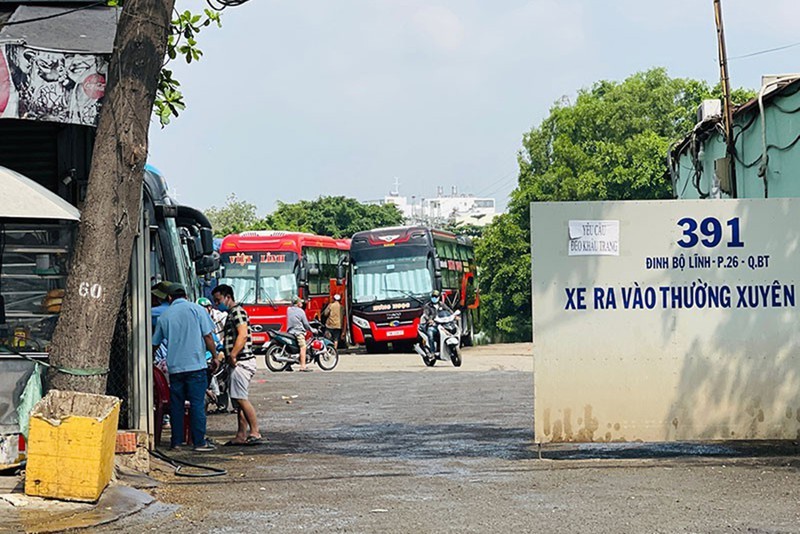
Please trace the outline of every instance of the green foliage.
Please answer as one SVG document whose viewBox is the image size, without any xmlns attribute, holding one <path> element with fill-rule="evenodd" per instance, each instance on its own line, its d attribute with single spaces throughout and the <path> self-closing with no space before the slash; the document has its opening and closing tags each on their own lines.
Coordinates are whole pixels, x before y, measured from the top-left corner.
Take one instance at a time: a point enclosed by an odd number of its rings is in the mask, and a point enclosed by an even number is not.
<svg viewBox="0 0 800 534">
<path fill-rule="evenodd" d="M 477 239 L 481 237 L 483 233 L 484 227 L 472 224 L 467 224 L 455 222 L 450 222 L 442 229 L 451 232 L 457 235 L 464 236 L 474 239 Z"/>
<path fill-rule="evenodd" d="M 529 340 L 531 336 L 531 309 L 530 286 L 531 264 L 530 247 L 526 238 L 526 231 L 508 214 L 502 214 L 484 228 L 483 235 L 476 243 L 475 251 L 479 267 L 479 281 L 481 293 L 480 311 L 482 330 L 489 333 L 494 342 L 511 342 Z"/>
<path fill-rule="evenodd" d="M 320 197 L 316 200 L 293 203 L 278 202 L 278 208 L 261 220 L 256 216 L 257 206 L 244 200 L 238 200 L 235 194 L 230 194 L 227 199 L 226 205 L 220 208 L 212 207 L 204 212 L 211 222 L 215 235 L 219 237 L 250 230 L 281 230 L 306 232 L 338 238 L 350 237 L 356 232 L 381 227 L 401 225 L 403 220 L 402 213 L 393 204 L 381 205 L 366 205 L 353 198 L 339 197 Z"/>
<path fill-rule="evenodd" d="M 215 236 L 220 237 L 249 230 L 258 229 L 260 221 L 256 214 L 257 206 L 244 200 L 238 200 L 235 194 L 230 194 L 227 198 L 226 204 L 222 207 L 218 208 L 214 206 L 205 211 L 205 214 L 210 220 Z"/>
<path fill-rule="evenodd" d="M 536 201 L 566 201 L 663 199 L 672 197 L 671 182 L 666 176 L 665 158 L 670 145 L 691 130 L 695 123 L 697 107 L 703 99 L 722 96 L 719 87 L 712 89 L 703 81 L 669 77 L 664 69 L 656 68 L 630 76 L 622 82 L 599 81 L 590 88 L 580 90 L 574 103 L 562 101 L 555 104 L 541 124 L 523 135 L 523 147 L 517 156 L 520 170 L 518 187 L 512 192 L 508 215 L 498 218 L 484 230 L 484 236 L 477 249 L 484 309 L 482 316 L 483 327 L 491 335 L 511 339 L 530 339 L 530 270 L 529 260 L 530 226 L 529 205 Z M 741 102 L 751 97 L 753 92 L 738 90 L 733 92 L 734 101 Z M 504 253 L 496 254 L 495 247 Z"/>
<path fill-rule="evenodd" d="M 221 27 L 220 13 L 206 8 L 202 15 L 192 13 L 187 10 L 181 13 L 176 12 L 176 17 L 172 20 L 170 33 L 167 45 L 167 62 L 176 59 L 179 55 L 188 63 L 199 60 L 203 54 L 197 45 L 196 35 L 204 28 L 216 23 L 216 27 Z M 158 117 L 162 127 L 168 125 L 172 117 L 177 117 L 180 111 L 185 109 L 184 97 L 180 89 L 180 84 L 173 76 L 173 72 L 166 68 L 166 63 L 160 74 L 156 98 L 154 104 L 154 114 Z"/>
<path fill-rule="evenodd" d="M 381 227 L 401 225 L 403 221 L 403 215 L 394 204 L 376 205 L 361 204 L 358 200 L 341 196 L 329 196 L 310 201 L 302 201 L 295 203 L 287 203 L 279 202 L 277 210 L 262 220 L 262 227 L 278 230 L 301 231 L 338 238 L 349 237 L 357 232 Z"/>
</svg>

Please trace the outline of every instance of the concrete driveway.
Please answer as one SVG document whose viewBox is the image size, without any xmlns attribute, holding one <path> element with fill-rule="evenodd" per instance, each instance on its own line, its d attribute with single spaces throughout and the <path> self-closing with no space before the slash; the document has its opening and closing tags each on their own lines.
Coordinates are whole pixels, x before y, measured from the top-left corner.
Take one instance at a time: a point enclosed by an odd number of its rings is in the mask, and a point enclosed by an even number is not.
<svg viewBox="0 0 800 534">
<path fill-rule="evenodd" d="M 180 457 L 227 468 L 227 477 L 199 479 L 177 478 L 165 472 L 160 475 L 166 483 L 154 493 L 160 503 L 104 529 L 108 532 L 178 531 L 183 532 L 593 532 L 800 532 L 800 460 L 796 444 L 739 445 L 735 444 L 585 445 L 545 449 L 543 460 L 532 440 L 532 358 L 530 345 L 501 345 L 466 350 L 461 369 L 444 362 L 427 369 L 416 355 L 344 355 L 338 369 L 328 373 L 257 373 L 251 390 L 268 443 L 252 447 L 223 447 L 210 454 L 181 453 Z M 234 415 L 210 416 L 210 436 L 221 442 L 230 437 L 235 427 Z"/>
</svg>

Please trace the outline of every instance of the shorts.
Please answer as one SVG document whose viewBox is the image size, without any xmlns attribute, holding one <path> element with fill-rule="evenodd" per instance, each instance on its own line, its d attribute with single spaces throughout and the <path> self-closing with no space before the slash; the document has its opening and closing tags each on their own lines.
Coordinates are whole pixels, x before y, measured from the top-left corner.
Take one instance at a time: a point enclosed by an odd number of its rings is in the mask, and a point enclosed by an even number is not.
<svg viewBox="0 0 800 534">
<path fill-rule="evenodd" d="M 256 366 L 255 357 L 244 361 L 239 361 L 230 374 L 229 383 L 230 381 L 229 395 L 232 400 L 247 400 L 250 381 L 253 377 L 256 371 Z"/>
<path fill-rule="evenodd" d="M 299 348 L 305 348 L 306 346 L 306 342 L 305 333 L 301 334 L 294 334 L 295 339 L 296 338 L 298 345 Z"/>
</svg>

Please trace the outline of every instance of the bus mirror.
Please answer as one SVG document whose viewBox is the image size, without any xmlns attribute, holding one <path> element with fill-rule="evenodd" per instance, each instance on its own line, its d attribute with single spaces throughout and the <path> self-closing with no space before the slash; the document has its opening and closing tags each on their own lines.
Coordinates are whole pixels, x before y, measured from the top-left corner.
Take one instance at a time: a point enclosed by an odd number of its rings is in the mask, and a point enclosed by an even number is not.
<svg viewBox="0 0 800 534">
<path fill-rule="evenodd" d="M 220 266 L 219 259 L 214 257 L 211 255 L 205 255 L 198 259 L 195 263 L 195 270 L 198 275 L 203 275 L 212 273 L 217 271 Z"/>
<path fill-rule="evenodd" d="M 340 284 L 343 280 L 345 276 L 344 264 L 340 263 L 337 266 L 337 275 L 336 273 L 337 280 L 337 284 Z"/>
<path fill-rule="evenodd" d="M 307 269 L 305 265 L 301 265 L 298 270 L 298 276 L 299 284 L 301 285 L 305 285 L 307 284 L 308 276 Z"/>
<path fill-rule="evenodd" d="M 183 237 L 184 239 L 189 256 L 192 261 L 198 261 L 202 256 L 201 252 L 198 248 L 198 242 L 193 236 L 187 235 Z"/>
<path fill-rule="evenodd" d="M 208 255 L 214 253 L 213 244 L 213 232 L 211 228 L 203 227 L 199 229 L 202 246 L 202 253 Z"/>
</svg>

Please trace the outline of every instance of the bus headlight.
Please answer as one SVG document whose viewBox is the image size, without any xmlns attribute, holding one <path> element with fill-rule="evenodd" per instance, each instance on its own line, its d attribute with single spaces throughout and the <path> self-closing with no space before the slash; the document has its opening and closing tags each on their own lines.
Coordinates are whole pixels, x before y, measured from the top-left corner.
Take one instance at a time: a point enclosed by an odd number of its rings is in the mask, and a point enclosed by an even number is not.
<svg viewBox="0 0 800 534">
<path fill-rule="evenodd" d="M 353 315 L 352 318 L 353 323 L 357 326 L 363 329 L 369 329 L 370 327 L 368 321 L 360 317 Z"/>
</svg>

